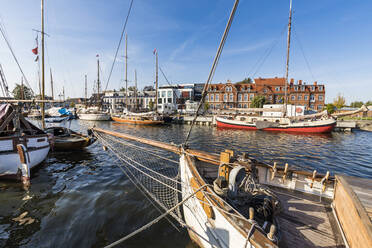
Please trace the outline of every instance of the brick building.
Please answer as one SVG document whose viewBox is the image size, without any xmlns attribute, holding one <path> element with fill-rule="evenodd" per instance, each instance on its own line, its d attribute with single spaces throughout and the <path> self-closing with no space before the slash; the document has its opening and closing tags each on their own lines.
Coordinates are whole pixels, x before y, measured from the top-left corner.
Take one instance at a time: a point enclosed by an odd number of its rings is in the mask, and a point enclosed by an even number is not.
<svg viewBox="0 0 372 248">
<path fill-rule="evenodd" d="M 209 86 L 208 92 L 206 100 L 212 110 L 235 108 L 250 108 L 254 97 L 258 95 L 265 96 L 266 102 L 268 104 L 280 104 L 284 102 L 285 90 L 285 78 L 279 78 L 256 78 L 253 83 L 248 83 L 234 84 L 228 80 L 226 84 L 213 84 Z M 307 84 L 299 80 L 295 83 L 292 78 L 287 88 L 287 102 L 291 104 L 305 106 L 305 108 L 319 111 L 323 109 L 325 98 L 325 89 L 324 85 L 318 85 L 316 81 L 312 84 Z"/>
</svg>

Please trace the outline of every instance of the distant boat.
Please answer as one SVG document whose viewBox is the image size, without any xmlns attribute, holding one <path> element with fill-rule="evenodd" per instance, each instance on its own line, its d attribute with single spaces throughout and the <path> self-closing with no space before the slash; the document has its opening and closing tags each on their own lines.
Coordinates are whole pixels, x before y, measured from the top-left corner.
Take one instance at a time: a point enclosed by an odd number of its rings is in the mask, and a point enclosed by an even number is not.
<svg viewBox="0 0 372 248">
<path fill-rule="evenodd" d="M 141 116 L 127 115 L 123 115 L 119 117 L 112 116 L 112 119 L 117 122 L 122 123 L 140 125 L 159 125 L 164 124 L 164 122 L 159 115 L 159 119 L 156 118 L 156 116 Z"/>
<path fill-rule="evenodd" d="M 78 118 L 82 120 L 95 121 L 107 121 L 111 120 L 111 116 L 108 112 L 104 112 L 100 110 L 101 105 L 100 92 L 99 94 L 100 84 L 100 78 L 99 73 L 100 69 L 99 64 L 99 60 L 97 57 L 97 90 L 98 88 L 97 96 L 98 106 L 93 108 L 83 109 L 81 109 L 78 113 Z"/>
<path fill-rule="evenodd" d="M 17 178 L 17 174 L 21 168 L 21 164 L 19 155 L 17 151 L 17 145 L 22 144 L 26 149 L 27 153 L 27 157 L 26 159 L 30 169 L 34 168 L 37 165 L 44 161 L 50 149 L 50 145 L 48 139 L 48 135 L 44 132 L 25 119 L 21 113 L 13 106 L 9 104 L 2 104 L 0 107 L 0 178 Z M 20 126 L 13 126 L 17 124 Z"/>
<path fill-rule="evenodd" d="M 75 132 L 70 129 L 62 127 L 50 127 L 45 129 L 46 132 L 51 135 L 52 144 L 53 150 L 63 150 L 61 151 L 68 150 L 72 150 L 81 149 L 90 145 L 94 143 L 97 140 L 91 135 L 84 135 L 80 133 Z"/>
</svg>

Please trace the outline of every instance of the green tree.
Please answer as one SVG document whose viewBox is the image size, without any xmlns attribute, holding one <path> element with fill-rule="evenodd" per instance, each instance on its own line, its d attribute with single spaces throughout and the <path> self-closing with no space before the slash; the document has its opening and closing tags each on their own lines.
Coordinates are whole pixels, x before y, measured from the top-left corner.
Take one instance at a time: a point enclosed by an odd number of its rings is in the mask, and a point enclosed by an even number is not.
<svg viewBox="0 0 372 248">
<path fill-rule="evenodd" d="M 150 99 L 149 105 L 149 109 L 152 111 L 154 108 L 154 102 L 151 100 Z"/>
<path fill-rule="evenodd" d="M 235 83 L 238 84 L 242 84 L 251 83 L 254 81 L 249 77 L 247 78 L 246 78 L 243 80 Z"/>
<path fill-rule="evenodd" d="M 33 95 L 31 89 L 28 87 L 24 85 L 23 86 L 19 84 L 16 84 L 16 85 L 12 92 L 14 96 L 15 99 L 18 100 L 22 99 L 28 100 L 32 99 Z"/>
<path fill-rule="evenodd" d="M 126 91 L 125 87 L 122 87 L 118 90 L 121 92 L 125 92 Z"/>
<path fill-rule="evenodd" d="M 210 106 L 208 102 L 204 103 L 204 113 L 208 113 L 206 112 L 209 110 Z"/>
<path fill-rule="evenodd" d="M 372 106 L 372 101 L 368 101 L 364 104 L 367 106 Z"/>
<path fill-rule="evenodd" d="M 356 102 L 352 102 L 350 105 L 351 107 L 358 108 L 362 107 L 363 103 L 362 101 L 354 101 Z"/>
<path fill-rule="evenodd" d="M 75 102 L 72 101 L 70 104 L 70 108 L 74 108 L 75 106 Z"/>
<path fill-rule="evenodd" d="M 345 98 L 340 94 L 338 94 L 338 95 L 334 100 L 333 105 L 338 109 L 340 109 L 345 106 L 346 102 Z"/>
<path fill-rule="evenodd" d="M 335 105 L 331 104 L 333 103 L 328 103 L 325 107 L 324 109 L 326 109 L 328 113 L 328 114 L 332 114 L 335 110 Z"/>
<path fill-rule="evenodd" d="M 255 108 L 262 108 L 266 101 L 265 97 L 260 95 L 258 95 L 254 97 L 252 101 L 252 107 Z"/>
</svg>

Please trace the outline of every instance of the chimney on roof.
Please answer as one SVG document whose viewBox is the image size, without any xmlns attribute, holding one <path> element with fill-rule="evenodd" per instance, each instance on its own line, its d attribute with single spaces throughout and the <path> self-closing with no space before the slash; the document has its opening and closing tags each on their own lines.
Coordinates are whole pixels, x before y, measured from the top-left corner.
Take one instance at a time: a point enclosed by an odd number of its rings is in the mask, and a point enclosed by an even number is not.
<svg viewBox="0 0 372 248">
<path fill-rule="evenodd" d="M 302 85 L 302 80 L 298 80 L 298 84 L 301 85 Z"/>
<path fill-rule="evenodd" d="M 315 87 L 317 85 L 317 81 L 315 81 L 314 83 Z"/>
<path fill-rule="evenodd" d="M 294 84 L 294 79 L 292 77 L 290 80 L 290 84 Z"/>
<path fill-rule="evenodd" d="M 227 80 L 227 83 L 231 83 L 231 80 Z"/>
</svg>

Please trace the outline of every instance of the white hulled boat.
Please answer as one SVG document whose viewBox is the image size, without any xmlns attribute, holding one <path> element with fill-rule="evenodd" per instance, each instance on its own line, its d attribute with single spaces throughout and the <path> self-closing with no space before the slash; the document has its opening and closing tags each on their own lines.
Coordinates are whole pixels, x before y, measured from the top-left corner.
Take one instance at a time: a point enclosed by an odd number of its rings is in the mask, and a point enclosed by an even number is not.
<svg viewBox="0 0 372 248">
<path fill-rule="evenodd" d="M 16 178 L 21 168 L 20 158 L 17 151 L 17 145 L 22 144 L 26 149 L 26 161 L 30 168 L 31 169 L 37 165 L 44 161 L 50 149 L 50 145 L 48 139 L 48 135 L 44 132 L 25 119 L 20 112 L 18 112 L 11 104 L 4 104 L 0 106 L 0 178 Z"/>
</svg>

